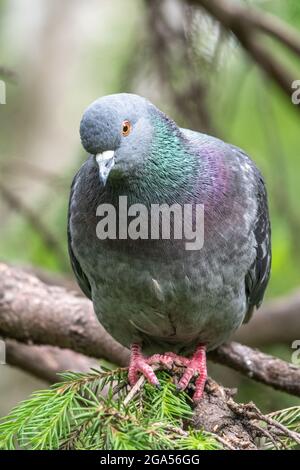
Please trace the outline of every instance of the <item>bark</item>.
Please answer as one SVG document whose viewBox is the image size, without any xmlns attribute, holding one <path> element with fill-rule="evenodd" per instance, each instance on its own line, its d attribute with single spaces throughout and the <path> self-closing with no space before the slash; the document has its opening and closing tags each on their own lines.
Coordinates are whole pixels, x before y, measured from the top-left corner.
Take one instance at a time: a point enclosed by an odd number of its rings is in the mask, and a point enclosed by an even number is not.
<svg viewBox="0 0 300 470">
<path fill-rule="evenodd" d="M 51 384 L 60 381 L 59 373 L 69 370 L 76 372 L 86 373 L 92 368 L 99 366 L 99 361 L 76 352 L 67 349 L 63 349 L 53 346 L 39 346 L 22 343 L 9 339 L 5 341 L 6 345 L 6 360 L 8 364 L 15 366 L 37 377 L 42 379 Z"/>
<path fill-rule="evenodd" d="M 212 352 L 210 356 L 212 360 L 230 367 L 252 379 L 270 386 L 278 390 L 283 390 L 293 395 L 300 396 L 300 370 L 299 366 L 291 364 L 274 357 L 235 342 L 232 342 L 221 346 L 216 350 Z"/>
</svg>

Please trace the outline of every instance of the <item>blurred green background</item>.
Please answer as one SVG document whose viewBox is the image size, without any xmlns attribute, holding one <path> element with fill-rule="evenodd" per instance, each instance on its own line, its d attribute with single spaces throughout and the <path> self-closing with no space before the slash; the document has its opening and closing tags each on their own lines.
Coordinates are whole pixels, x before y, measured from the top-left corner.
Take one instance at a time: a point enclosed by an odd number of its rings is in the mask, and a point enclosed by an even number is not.
<svg viewBox="0 0 300 470">
<path fill-rule="evenodd" d="M 221 30 L 217 24 L 201 10 L 192 10 L 179 0 L 152 1 L 140 0 L 115 1 L 45 0 L 0 0 L 0 64 L 14 71 L 10 78 L 5 78 L 7 88 L 6 105 L 0 105 L 0 218 L 0 259 L 20 266 L 33 266 L 71 277 L 66 246 L 66 214 L 71 178 L 86 156 L 80 145 L 78 129 L 82 112 L 91 101 L 102 95 L 124 91 L 138 93 L 147 97 L 176 120 L 180 125 L 210 133 L 245 149 L 257 163 L 265 177 L 268 186 L 273 232 L 273 264 L 271 281 L 267 293 L 267 299 L 287 294 L 300 285 L 300 214 L 298 206 L 300 191 L 299 111 L 271 80 L 267 79 L 242 49 L 233 37 Z M 229 386 L 239 386 L 239 400 L 252 400 L 266 412 L 300 403 L 297 399 L 256 384 L 220 367 L 214 367 L 210 372 Z M 0 367 L 0 416 L 31 391 L 46 384 L 6 364 Z M 300 2 L 296 0 L 257 1 L 247 2 L 273 13 L 300 31 Z M 300 78 L 300 62 L 272 39 L 262 39 L 274 55 L 291 68 L 295 80 Z M 290 361 L 291 345 L 275 344 L 263 349 Z M 300 339 L 300 332 L 295 332 L 295 339 Z"/>
</svg>

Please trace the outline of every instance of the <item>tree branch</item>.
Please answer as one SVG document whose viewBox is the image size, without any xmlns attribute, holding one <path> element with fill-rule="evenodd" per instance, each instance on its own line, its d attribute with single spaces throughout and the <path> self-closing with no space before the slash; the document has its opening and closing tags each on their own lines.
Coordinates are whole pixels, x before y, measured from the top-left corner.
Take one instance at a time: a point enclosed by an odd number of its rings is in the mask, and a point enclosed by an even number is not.
<svg viewBox="0 0 300 470">
<path fill-rule="evenodd" d="M 184 23 L 188 21 L 188 17 L 181 19 L 174 26 L 174 19 L 171 21 L 168 9 L 165 8 L 165 3 L 160 0 L 145 0 L 145 4 L 147 16 L 146 26 L 148 30 L 148 41 L 142 51 L 142 59 L 144 63 L 145 49 L 150 51 L 153 64 L 156 69 L 160 87 L 164 90 L 163 93 L 170 98 L 175 108 L 186 121 L 193 127 L 209 133 L 215 133 L 214 128 L 206 102 L 207 94 L 207 90 L 204 86 L 208 78 L 203 76 L 204 67 L 199 67 L 196 72 L 196 61 L 192 58 L 188 52 L 191 48 L 191 44 L 185 30 Z M 184 74 L 181 80 L 175 70 L 184 69 Z M 181 13 L 185 14 L 179 10 L 178 18 L 181 18 Z M 178 2 L 175 2 L 174 9 Z"/>
<path fill-rule="evenodd" d="M 35 277 L 17 269 L 0 263 L 0 337 L 15 339 L 22 342 L 32 342 L 36 344 L 51 345 L 69 349 L 94 357 L 105 358 L 119 365 L 128 365 L 129 351 L 120 345 L 110 337 L 99 323 L 94 313 L 92 303 L 87 299 L 67 291 L 63 288 L 44 284 Z"/>
<path fill-rule="evenodd" d="M 92 303 L 86 299 L 59 287 L 46 285 L 33 276 L 4 264 L 0 264 L 0 336 L 6 339 L 15 339 L 21 342 L 26 342 L 30 341 L 36 344 L 48 344 L 70 349 L 97 358 L 105 358 L 119 365 L 128 365 L 129 351 L 110 337 L 98 322 L 93 311 Z M 260 352 L 235 343 L 230 343 L 219 348 L 210 355 L 214 360 L 230 367 L 258 381 L 284 391 L 300 396 L 300 368 Z"/>
<path fill-rule="evenodd" d="M 272 387 L 275 389 L 285 391 L 293 395 L 300 396 L 300 370 L 299 366 L 293 365 L 274 357 L 235 342 L 222 345 L 214 351 L 210 353 L 210 358 L 216 362 L 226 365 L 256 381 Z"/>
<path fill-rule="evenodd" d="M 34 376 L 44 380 L 49 383 L 57 383 L 59 380 L 58 373 L 68 370 L 85 373 L 92 368 L 99 366 L 99 361 L 76 352 L 67 349 L 63 349 L 53 346 L 39 346 L 22 343 L 8 338 L 5 342 L 6 346 L 6 360 L 8 364 L 15 366 L 29 373 Z"/>
<path fill-rule="evenodd" d="M 194 5 L 201 6 L 227 29 L 234 34 L 243 47 L 266 74 L 277 83 L 287 96 L 291 100 L 291 85 L 294 79 L 291 73 L 278 61 L 277 61 L 266 47 L 262 45 L 262 39 L 258 33 L 264 32 L 272 36 L 280 41 L 300 57 L 300 37 L 298 33 L 279 19 L 262 11 L 227 0 L 187 0 L 187 3 Z"/>
<path fill-rule="evenodd" d="M 300 339 L 300 290 L 297 290 L 291 294 L 266 303 L 256 312 L 250 322 L 242 326 L 234 335 L 234 339 L 247 345 L 256 347 L 282 343 L 286 344 L 290 344 L 296 339 Z"/>
<path fill-rule="evenodd" d="M 296 54 L 300 56 L 300 36 L 297 30 L 292 28 L 287 24 L 279 18 L 269 13 L 259 10 L 259 11 L 252 8 L 250 9 L 248 8 L 244 10 L 245 17 L 246 15 L 249 21 L 252 23 L 253 27 L 259 29 L 263 32 L 268 34 L 274 38 L 280 41 L 287 47 Z"/>
<path fill-rule="evenodd" d="M 255 347 L 278 344 L 279 343 L 291 344 L 295 339 L 295 331 L 300 331 L 300 290 L 296 290 L 295 292 L 266 303 L 255 313 L 250 322 L 244 325 L 234 334 L 233 339 L 246 345 Z M 28 273 L 33 275 L 46 284 L 54 286 L 59 286 L 64 288 L 68 291 L 72 291 L 83 298 L 84 296 L 74 278 L 50 272 L 41 268 L 26 265 L 18 267 Z"/>
</svg>

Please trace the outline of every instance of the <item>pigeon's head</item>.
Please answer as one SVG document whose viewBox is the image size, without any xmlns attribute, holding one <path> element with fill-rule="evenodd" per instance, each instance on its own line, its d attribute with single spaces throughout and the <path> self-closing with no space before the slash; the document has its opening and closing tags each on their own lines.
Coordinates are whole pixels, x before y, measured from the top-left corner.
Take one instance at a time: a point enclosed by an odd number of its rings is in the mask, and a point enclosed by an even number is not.
<svg viewBox="0 0 300 470">
<path fill-rule="evenodd" d="M 153 114 L 159 116 L 160 112 L 157 108 L 144 98 L 137 95 L 121 93 L 102 97 L 91 104 L 85 111 L 81 121 L 80 130 L 81 141 L 83 146 L 88 153 L 94 155 L 99 167 L 99 175 L 103 185 L 106 183 L 108 176 L 118 178 L 137 172 L 149 154 L 153 135 Z"/>
</svg>

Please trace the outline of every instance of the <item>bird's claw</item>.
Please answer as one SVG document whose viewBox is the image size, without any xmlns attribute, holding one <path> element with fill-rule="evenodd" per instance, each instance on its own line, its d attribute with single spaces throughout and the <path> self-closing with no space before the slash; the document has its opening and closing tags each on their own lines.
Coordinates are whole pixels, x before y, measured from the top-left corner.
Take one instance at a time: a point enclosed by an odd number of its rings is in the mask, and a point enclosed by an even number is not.
<svg viewBox="0 0 300 470">
<path fill-rule="evenodd" d="M 164 354 L 155 354 L 147 358 L 143 356 L 139 345 L 134 344 L 131 349 L 132 353 L 130 363 L 128 376 L 130 384 L 133 385 L 138 381 L 138 373 L 142 373 L 150 384 L 160 388 L 159 382 L 151 366 L 157 364 L 161 365 L 169 370 L 175 365 L 186 368 L 176 387 L 178 391 L 182 391 L 187 388 L 192 378 L 196 377 L 195 386 L 195 390 L 193 399 L 196 403 L 201 399 L 207 377 L 206 362 L 206 351 L 204 346 L 199 346 L 195 352 L 191 359 L 177 355 L 173 352 L 169 352 Z"/>
<path fill-rule="evenodd" d="M 131 386 L 132 386 L 137 382 L 138 378 L 138 372 L 145 376 L 149 383 L 155 386 L 160 386 L 159 382 L 151 366 L 147 363 L 147 359 L 142 355 L 140 346 L 136 344 L 133 344 L 131 350 L 131 356 L 128 374 L 128 379 Z"/>
<path fill-rule="evenodd" d="M 182 391 L 186 389 L 193 377 L 196 377 L 195 386 L 195 391 L 193 397 L 194 402 L 198 403 L 202 397 L 204 389 L 205 384 L 207 379 L 206 356 L 206 351 L 204 346 L 199 346 L 196 350 L 193 356 L 189 361 L 189 363 L 183 375 L 177 385 L 177 389 Z"/>
</svg>

